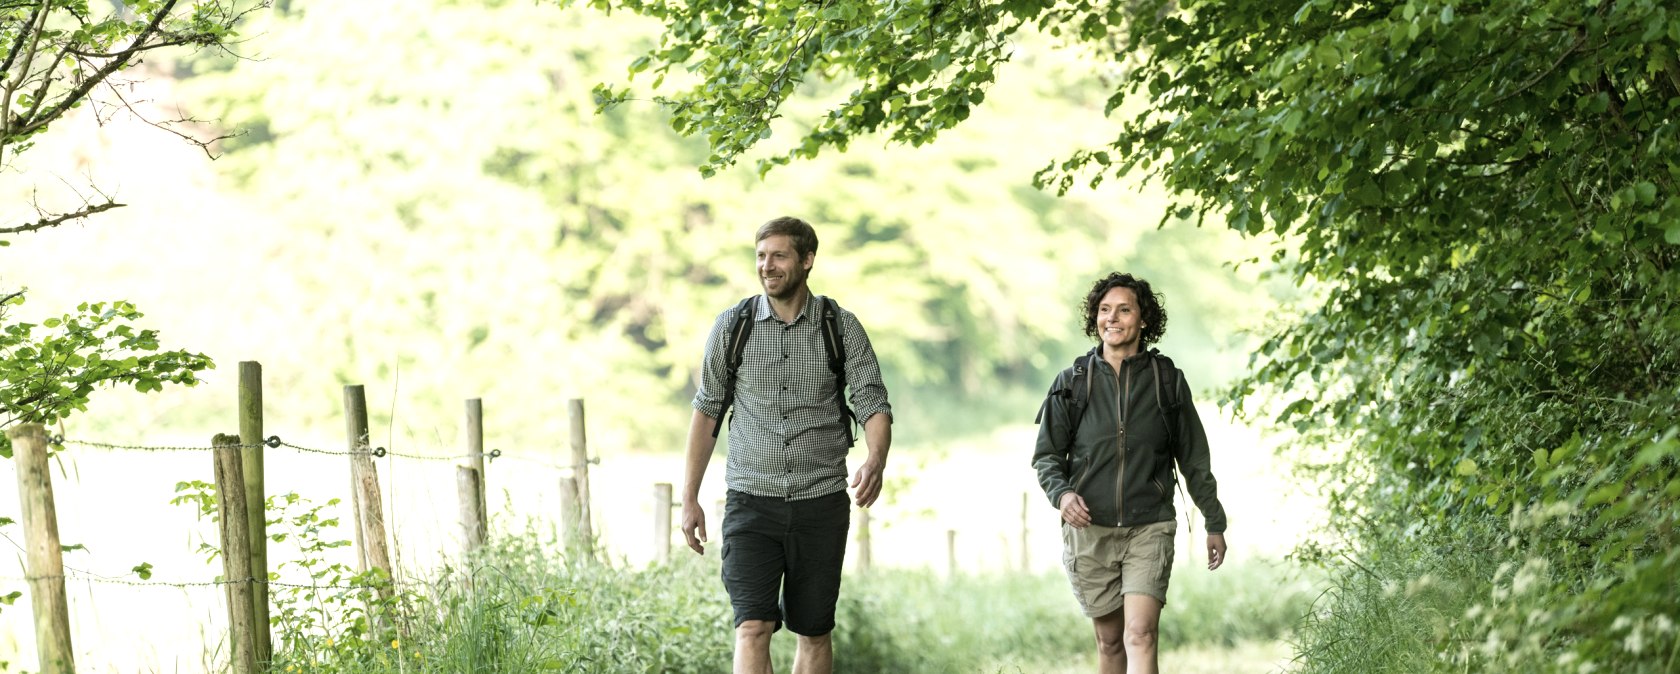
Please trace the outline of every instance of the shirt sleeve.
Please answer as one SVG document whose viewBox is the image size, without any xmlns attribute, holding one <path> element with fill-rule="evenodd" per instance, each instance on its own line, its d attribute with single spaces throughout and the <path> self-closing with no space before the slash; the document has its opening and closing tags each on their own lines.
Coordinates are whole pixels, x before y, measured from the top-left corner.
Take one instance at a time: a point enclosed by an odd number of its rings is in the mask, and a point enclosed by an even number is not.
<svg viewBox="0 0 1680 674">
<path fill-rule="evenodd" d="M 700 382 L 691 405 L 694 409 L 715 419 L 719 419 L 723 412 L 723 399 L 725 383 L 727 376 L 726 350 L 727 346 L 727 334 L 732 324 L 734 309 L 732 308 L 719 315 L 708 337 L 700 370 Z"/>
<path fill-rule="evenodd" d="M 892 412 L 878 360 L 866 331 L 853 313 L 843 309 L 839 314 L 846 348 L 846 376 L 849 389 L 851 406 L 859 424 L 866 422 L 876 414 L 887 414 L 890 421 Z"/>
</svg>

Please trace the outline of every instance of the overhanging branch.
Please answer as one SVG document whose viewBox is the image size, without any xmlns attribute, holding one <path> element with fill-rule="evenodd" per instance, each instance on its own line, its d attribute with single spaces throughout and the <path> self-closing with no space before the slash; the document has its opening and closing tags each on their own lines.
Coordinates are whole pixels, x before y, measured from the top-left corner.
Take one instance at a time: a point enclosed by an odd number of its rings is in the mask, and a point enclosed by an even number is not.
<svg viewBox="0 0 1680 674">
<path fill-rule="evenodd" d="M 94 214 L 126 206 L 126 204 L 117 203 L 112 200 L 101 204 L 91 205 L 74 212 L 44 217 L 35 222 L 11 227 L 0 228 L 0 235 L 24 233 L 54 227 L 72 221 L 88 217 Z"/>
</svg>

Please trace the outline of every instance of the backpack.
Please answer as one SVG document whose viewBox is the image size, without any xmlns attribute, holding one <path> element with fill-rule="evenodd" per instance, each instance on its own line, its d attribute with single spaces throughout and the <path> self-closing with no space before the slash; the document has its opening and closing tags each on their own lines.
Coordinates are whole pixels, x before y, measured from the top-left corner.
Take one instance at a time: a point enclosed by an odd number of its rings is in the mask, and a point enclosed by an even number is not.
<svg viewBox="0 0 1680 674">
<path fill-rule="evenodd" d="M 834 374 L 839 417 L 845 432 L 848 448 L 856 443 L 852 427 L 856 422 L 856 416 L 845 401 L 846 377 L 845 370 L 846 352 L 838 316 L 839 306 L 829 297 L 812 295 L 817 300 L 822 324 L 821 331 L 829 369 Z M 723 423 L 724 415 L 729 414 L 734 400 L 738 372 L 743 360 L 745 346 L 755 321 L 754 316 L 758 294 L 742 299 L 733 310 L 734 316 L 726 345 L 726 374 L 722 407 L 712 433 L 712 438 L 717 438 Z"/>
<path fill-rule="evenodd" d="M 1073 365 L 1057 380 L 1064 382 L 1064 386 L 1050 391 L 1034 422 L 1041 423 L 1043 416 L 1048 407 L 1050 397 L 1058 396 L 1069 399 L 1070 416 L 1073 421 L 1070 437 L 1075 434 L 1091 394 L 1091 376 L 1098 354 L 1094 351 L 1076 359 Z M 1167 356 L 1152 348 L 1147 352 L 1151 355 L 1150 366 L 1153 371 L 1158 402 L 1164 418 L 1169 446 L 1176 447 L 1177 441 L 1179 411 L 1182 403 L 1179 389 L 1182 373 Z"/>
</svg>

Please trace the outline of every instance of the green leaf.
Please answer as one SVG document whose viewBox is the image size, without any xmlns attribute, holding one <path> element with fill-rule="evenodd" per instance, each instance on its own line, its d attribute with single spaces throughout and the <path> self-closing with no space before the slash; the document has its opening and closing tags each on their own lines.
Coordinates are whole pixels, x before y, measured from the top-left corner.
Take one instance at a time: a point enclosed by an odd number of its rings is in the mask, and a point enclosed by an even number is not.
<svg viewBox="0 0 1680 674">
<path fill-rule="evenodd" d="M 1611 483 L 1599 487 L 1591 492 L 1585 499 L 1585 505 L 1592 506 L 1603 504 L 1613 500 L 1621 496 L 1626 486 L 1620 483 Z"/>
<path fill-rule="evenodd" d="M 152 576 L 152 572 L 153 566 L 148 562 L 144 562 L 132 568 L 131 571 L 137 575 L 142 580 L 149 580 Z"/>
<path fill-rule="evenodd" d="M 1454 473 L 1460 476 L 1469 476 L 1476 475 L 1479 470 L 1478 464 L 1472 459 L 1466 458 L 1460 460 L 1455 466 Z"/>
</svg>

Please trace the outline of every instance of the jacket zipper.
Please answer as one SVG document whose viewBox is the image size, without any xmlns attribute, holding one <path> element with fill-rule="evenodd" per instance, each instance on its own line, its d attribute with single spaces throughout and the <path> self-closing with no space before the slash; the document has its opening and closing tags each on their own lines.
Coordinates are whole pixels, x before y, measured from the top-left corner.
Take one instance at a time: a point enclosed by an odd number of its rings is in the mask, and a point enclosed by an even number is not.
<svg viewBox="0 0 1680 674">
<path fill-rule="evenodd" d="M 1124 477 L 1126 465 L 1126 429 L 1127 421 L 1126 416 L 1127 402 L 1129 398 L 1131 379 L 1130 369 L 1122 361 L 1120 369 L 1124 372 L 1124 385 L 1121 384 L 1121 373 L 1117 373 L 1117 386 L 1121 387 L 1117 410 L 1119 419 L 1118 438 L 1118 458 L 1119 466 L 1117 471 L 1116 508 L 1117 526 L 1124 526 L 1125 517 L 1123 508 L 1124 484 Z"/>
</svg>

